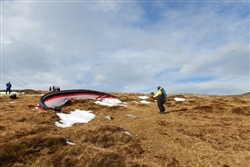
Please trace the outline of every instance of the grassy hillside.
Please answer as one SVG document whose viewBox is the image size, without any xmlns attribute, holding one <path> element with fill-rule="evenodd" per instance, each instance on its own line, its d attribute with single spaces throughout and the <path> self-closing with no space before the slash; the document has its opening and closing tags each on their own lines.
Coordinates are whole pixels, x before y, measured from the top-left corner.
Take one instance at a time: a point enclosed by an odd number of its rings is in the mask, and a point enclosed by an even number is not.
<svg viewBox="0 0 250 167">
<path fill-rule="evenodd" d="M 65 128 L 56 127 L 54 123 L 60 119 L 53 110 L 41 111 L 36 109 L 39 96 L 31 96 L 21 95 L 16 99 L 11 99 L 5 96 L 0 97 L 0 166 L 3 167 L 38 167 L 95 167 L 99 166 L 108 167 L 194 167 L 194 166 L 201 167 L 250 167 L 250 94 L 248 93 L 242 95 L 226 96 L 197 95 L 193 94 L 182 94 L 168 95 L 168 99 L 164 106 L 167 110 L 167 114 L 158 114 L 158 109 L 156 104 L 153 99 L 149 100 L 153 103 L 147 104 L 141 104 L 138 96 L 142 95 L 149 96 L 149 94 L 129 93 L 110 93 L 119 97 L 127 106 L 115 106 L 111 107 L 95 104 L 93 100 L 72 100 L 62 107 L 61 112 L 68 113 L 74 109 L 91 110 L 96 116 L 93 120 L 85 124 L 74 124 L 73 127 Z M 34 94 L 47 93 L 44 91 L 35 91 L 29 90 L 30 94 Z M 187 99 L 181 102 L 175 101 L 173 97 L 179 97 Z M 112 116 L 112 120 L 105 119 L 105 116 Z M 76 144 L 74 145 L 67 144 L 67 140 Z M 129 116 L 131 114 L 136 117 Z"/>
</svg>

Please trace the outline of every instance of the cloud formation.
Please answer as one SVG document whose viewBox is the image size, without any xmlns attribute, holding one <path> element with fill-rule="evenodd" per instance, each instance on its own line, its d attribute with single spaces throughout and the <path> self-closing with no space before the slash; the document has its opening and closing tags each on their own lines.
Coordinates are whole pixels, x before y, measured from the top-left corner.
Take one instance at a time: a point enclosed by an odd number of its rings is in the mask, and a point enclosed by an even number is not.
<svg viewBox="0 0 250 167">
<path fill-rule="evenodd" d="M 57 85 L 64 89 L 91 89 L 109 92 L 150 92 L 155 90 L 158 85 L 164 86 L 169 93 L 195 93 L 218 94 L 235 94 L 249 92 L 249 1 L 233 2 L 222 1 L 216 2 L 169 2 L 157 1 L 153 2 L 127 1 L 47 1 L 1 1 L 2 34 L 1 39 L 1 81 L 2 89 L 5 89 L 5 82 L 11 81 L 14 89 L 34 89 L 43 90 L 52 85 Z"/>
</svg>

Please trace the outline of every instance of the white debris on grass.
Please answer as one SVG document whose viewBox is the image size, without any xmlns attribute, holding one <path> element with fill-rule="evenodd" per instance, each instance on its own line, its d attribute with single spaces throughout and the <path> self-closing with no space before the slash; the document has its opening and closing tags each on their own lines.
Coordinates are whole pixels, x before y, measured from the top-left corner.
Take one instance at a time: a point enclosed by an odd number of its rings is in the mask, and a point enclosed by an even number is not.
<svg viewBox="0 0 250 167">
<path fill-rule="evenodd" d="M 186 99 L 182 98 L 175 97 L 175 99 L 174 97 L 175 101 L 186 101 L 184 100 Z"/>
<path fill-rule="evenodd" d="M 95 116 L 95 115 L 91 113 L 93 111 L 88 111 L 80 110 L 76 109 L 75 111 L 71 111 L 70 114 L 58 113 L 57 114 L 61 120 L 59 122 L 55 122 L 55 125 L 59 127 L 66 128 L 66 127 L 70 127 L 75 123 L 87 123 L 92 120 Z"/>
<path fill-rule="evenodd" d="M 66 143 L 70 145 L 76 145 L 76 144 L 68 140 L 66 140 Z"/>
<path fill-rule="evenodd" d="M 125 132 L 126 134 L 130 136 L 132 136 L 132 134 L 130 132 L 126 131 Z"/>
<path fill-rule="evenodd" d="M 138 118 L 134 115 L 132 114 L 128 114 L 126 115 L 132 118 Z"/>
</svg>

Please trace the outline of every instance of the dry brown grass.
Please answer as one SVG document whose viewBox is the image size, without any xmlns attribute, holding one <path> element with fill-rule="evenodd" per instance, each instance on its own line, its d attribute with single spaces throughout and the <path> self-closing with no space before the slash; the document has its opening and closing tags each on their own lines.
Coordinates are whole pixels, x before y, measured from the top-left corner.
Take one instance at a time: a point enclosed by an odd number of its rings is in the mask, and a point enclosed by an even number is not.
<svg viewBox="0 0 250 167">
<path fill-rule="evenodd" d="M 93 120 L 86 124 L 75 124 L 69 128 L 61 128 L 54 125 L 54 122 L 59 121 L 59 118 L 53 110 L 43 111 L 35 109 L 38 101 L 39 97 L 35 96 L 27 96 L 23 95 L 14 100 L 7 97 L 0 97 L 0 167 L 38 167 L 107 167 L 123 167 L 127 166 L 136 167 L 221 167 L 250 167 L 250 94 L 230 96 L 217 96 L 186 94 L 169 95 L 168 100 L 165 105 L 168 113 L 163 115 L 158 114 L 158 109 L 155 103 L 147 104 L 134 103 L 133 101 L 140 101 L 138 95 L 145 95 L 149 96 L 149 94 L 129 93 L 110 93 L 119 97 L 122 101 L 127 103 L 126 107 L 120 106 L 107 107 L 96 104 L 91 100 L 72 100 L 62 107 L 61 112 L 68 113 L 73 109 L 92 110 L 96 116 Z M 184 97 L 186 100 L 182 102 L 178 102 L 173 99 L 175 97 Z M 39 94 L 43 91 L 25 90 L 33 94 Z M 75 145 L 70 145 L 66 143 L 67 140 L 75 143 Z M 109 120 L 104 117 L 108 115 L 115 119 Z M 136 118 L 129 117 L 128 114 L 134 114 Z M 127 135 L 126 131 L 133 135 Z"/>
</svg>

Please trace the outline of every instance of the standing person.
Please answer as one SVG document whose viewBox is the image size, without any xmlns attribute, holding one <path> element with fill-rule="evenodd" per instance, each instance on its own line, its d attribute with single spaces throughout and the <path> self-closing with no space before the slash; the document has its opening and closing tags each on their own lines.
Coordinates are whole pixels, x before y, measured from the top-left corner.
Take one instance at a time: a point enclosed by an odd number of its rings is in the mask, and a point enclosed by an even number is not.
<svg viewBox="0 0 250 167">
<path fill-rule="evenodd" d="M 155 93 L 152 92 L 151 94 L 153 94 L 153 98 L 157 98 L 157 105 L 159 109 L 160 113 L 160 114 L 164 114 L 165 110 L 164 106 L 162 105 L 166 102 L 167 98 L 167 95 L 165 89 L 159 86 L 157 88 L 157 92 Z"/>
<path fill-rule="evenodd" d="M 10 95 L 12 85 L 11 84 L 9 81 L 6 85 L 6 95 L 8 91 Z"/>
</svg>

